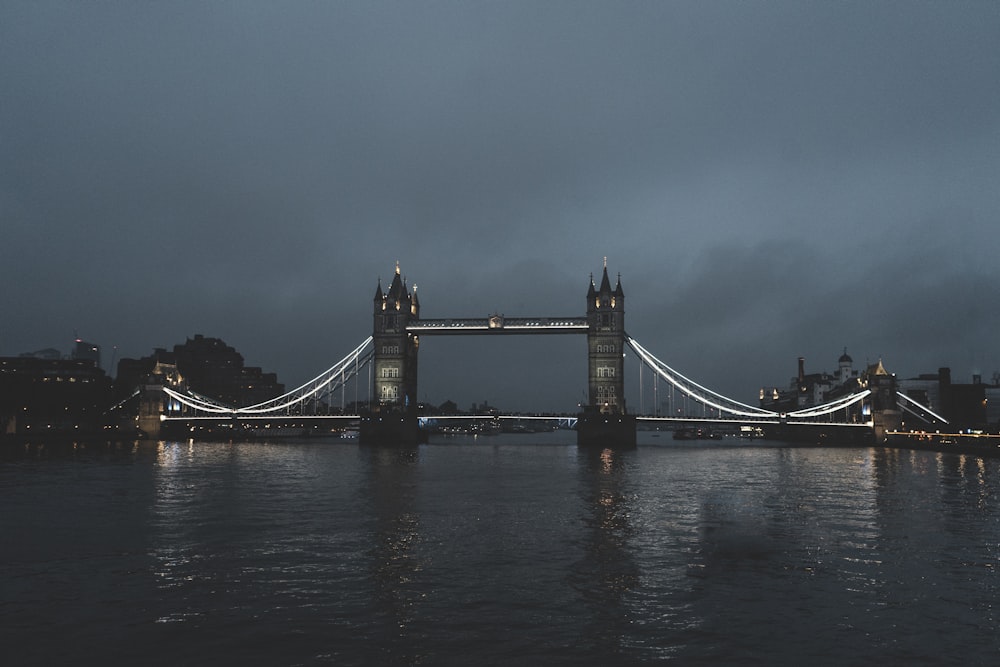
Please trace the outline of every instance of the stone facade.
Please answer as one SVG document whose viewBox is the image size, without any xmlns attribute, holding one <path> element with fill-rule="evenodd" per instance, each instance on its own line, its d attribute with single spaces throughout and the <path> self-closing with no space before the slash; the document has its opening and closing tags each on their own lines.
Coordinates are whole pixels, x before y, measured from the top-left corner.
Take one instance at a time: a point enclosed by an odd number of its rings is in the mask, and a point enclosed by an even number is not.
<svg viewBox="0 0 1000 667">
<path fill-rule="evenodd" d="M 374 376 L 372 404 L 382 411 L 415 409 L 417 396 L 417 355 L 419 340 L 417 336 L 407 332 L 407 326 L 412 322 L 419 320 L 419 304 L 415 289 L 410 293 L 401 275 L 397 264 L 395 275 L 387 291 L 383 292 L 380 282 L 375 293 L 373 315 L 373 372 Z"/>
<path fill-rule="evenodd" d="M 603 413 L 626 413 L 624 390 L 625 300 L 619 276 L 616 287 L 612 289 L 605 264 L 600 286 L 596 287 L 592 278 L 587 295 L 588 343 L 588 370 L 589 406 Z"/>
</svg>

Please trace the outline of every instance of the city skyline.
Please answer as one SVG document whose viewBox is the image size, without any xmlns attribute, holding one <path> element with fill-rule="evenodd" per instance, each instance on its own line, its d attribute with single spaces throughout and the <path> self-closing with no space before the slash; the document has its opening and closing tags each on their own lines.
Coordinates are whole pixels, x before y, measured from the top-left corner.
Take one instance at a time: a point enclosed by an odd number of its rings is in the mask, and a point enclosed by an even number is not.
<svg viewBox="0 0 1000 667">
<path fill-rule="evenodd" d="M 424 317 L 582 316 L 588 277 L 607 265 L 625 286 L 628 331 L 672 367 L 729 396 L 752 398 L 760 386 L 785 384 L 802 355 L 811 370 L 830 370 L 845 346 L 859 365 L 879 358 L 902 378 L 948 366 L 962 381 L 1000 371 L 999 316 L 992 295 L 1000 279 L 995 253 L 1000 239 L 1000 88 L 999 14 L 994 3 L 566 3 L 485 5 L 381 3 L 276 6 L 266 3 L 114 7 L 44 2 L 0 7 L 0 79 L 9 95 L 0 115 L 0 215 L 3 221 L 0 357 L 50 347 L 66 351 L 75 337 L 102 345 L 103 358 L 138 358 L 198 334 L 220 338 L 290 387 L 316 376 L 371 333 L 371 297 L 399 261 L 410 285 L 418 285 Z M 512 406 L 552 399 L 544 408 L 561 409 L 586 381 L 584 342 L 573 337 L 429 341 L 421 350 L 421 389 L 433 403 L 463 396 Z"/>
<path fill-rule="evenodd" d="M 511 388 L 509 394 L 521 397 L 516 407 L 505 405 L 497 405 L 496 388 L 488 379 L 483 383 L 483 375 L 474 370 L 469 372 L 469 364 L 489 367 L 495 359 L 489 355 L 489 346 L 515 345 L 515 341 L 505 336 L 486 336 L 468 331 L 477 340 L 469 340 L 470 336 L 447 335 L 448 342 L 434 335 L 430 341 L 444 347 L 445 359 L 455 356 L 449 347 L 457 342 L 463 357 L 461 361 L 464 375 L 482 384 L 477 394 L 459 395 L 442 385 L 436 375 L 441 369 L 430 368 L 422 372 L 425 377 L 429 375 L 432 389 L 428 392 L 421 381 L 418 400 L 432 409 L 440 405 L 447 404 L 471 405 L 474 412 L 476 405 L 492 405 L 508 412 L 572 413 L 574 409 L 572 396 L 550 390 L 546 385 L 532 386 L 526 391 Z M 630 412 L 642 414 L 667 414 L 675 401 L 686 401 L 680 389 L 673 395 L 668 381 L 661 378 L 654 388 L 653 377 L 657 372 L 640 360 L 633 349 L 626 350 L 625 376 L 631 376 L 625 387 Z M 788 391 L 797 392 L 803 383 L 802 374 L 806 374 L 807 384 L 833 382 L 835 386 L 846 378 L 838 376 L 846 368 L 856 376 L 867 370 L 877 372 L 884 371 L 881 357 L 875 362 L 868 358 L 856 363 L 845 346 L 838 360 L 838 370 L 831 365 L 807 365 L 804 357 L 796 358 L 798 379 L 794 376 L 786 383 L 784 379 L 767 385 L 761 385 L 759 389 L 761 401 L 773 393 Z M 18 357 L 35 357 L 47 359 L 88 360 L 115 380 L 117 385 L 120 381 L 120 366 L 112 367 L 123 360 L 117 358 L 117 350 L 110 361 L 101 360 L 101 347 L 94 343 L 75 338 L 73 350 L 67 354 L 56 348 L 47 348 L 35 351 L 19 353 Z M 185 342 L 170 346 L 151 349 L 142 359 L 160 359 L 172 363 L 179 350 L 193 345 L 224 350 L 226 355 L 236 355 L 242 359 L 242 355 L 223 340 L 198 333 L 187 337 Z M 552 343 L 545 354 L 565 360 L 571 356 L 577 356 L 580 352 L 563 336 L 554 337 L 551 333 L 540 337 Z M 378 373 L 370 370 L 366 372 L 362 370 L 361 376 L 368 375 L 369 389 L 376 389 L 373 393 L 359 388 L 366 380 L 349 380 L 348 393 L 354 392 L 360 404 L 375 400 L 378 391 L 373 382 Z M 938 377 L 939 372 L 947 373 L 950 383 L 951 367 L 946 366 L 935 369 L 927 369 L 918 373 L 904 373 L 898 379 L 915 381 Z M 969 382 L 997 386 L 1000 373 L 994 372 L 990 378 L 977 373 L 969 377 L 955 377 L 956 381 L 961 384 Z M 498 313 L 494 313 L 481 320 L 485 322 L 489 319 L 491 328 L 495 319 L 501 329 L 513 323 L 523 322 L 523 318 L 511 318 Z M 200 385 L 200 390 L 210 396 L 222 399 L 224 403 L 237 407 L 248 404 L 248 400 L 241 400 L 221 395 Z M 581 375 L 578 380 L 582 383 L 586 380 L 586 367 L 576 368 L 584 359 L 570 359 L 566 374 Z M 262 385 L 249 403 L 267 400 L 284 391 L 283 385 L 278 389 L 270 392 Z M 451 318 L 435 319 L 420 318 L 417 322 L 428 322 L 432 329 L 444 323 L 451 324 Z M 518 383 L 520 369 L 514 368 L 500 380 L 510 383 Z M 586 386 L 581 384 L 578 406 L 588 403 Z M 266 370 L 241 361 L 239 365 L 259 375 Z M 753 397 L 730 396 L 731 399 L 755 403 Z M 464 326 L 470 326 L 481 318 L 470 318 Z M 432 358 L 441 361 L 441 352 L 440 348 Z M 425 349 L 428 338 L 421 336 L 422 345 Z M 140 359 L 125 358 L 125 362 L 136 362 Z M 131 365 L 126 375 L 135 374 Z M 213 363 L 224 363 L 225 359 L 216 359 Z M 525 402 L 524 395 L 534 398 Z M 582 339 L 578 336 L 570 336 L 570 339 Z M 532 336 L 538 339 L 540 334 L 536 333 Z M 348 400 L 345 394 L 341 401 Z M 209 362 L 207 356 L 202 363 Z M 644 381 L 643 370 L 647 373 Z M 484 354 L 482 346 L 487 346 Z M 120 392 L 126 387 L 119 387 Z"/>
</svg>

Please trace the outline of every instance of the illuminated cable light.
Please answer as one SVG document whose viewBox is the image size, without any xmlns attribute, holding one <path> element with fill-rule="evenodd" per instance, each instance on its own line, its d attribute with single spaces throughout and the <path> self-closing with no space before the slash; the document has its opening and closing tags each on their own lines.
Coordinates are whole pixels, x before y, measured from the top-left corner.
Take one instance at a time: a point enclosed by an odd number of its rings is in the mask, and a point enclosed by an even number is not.
<svg viewBox="0 0 1000 667">
<path fill-rule="evenodd" d="M 372 341 L 372 337 L 368 337 L 364 342 L 340 362 L 316 378 L 285 394 L 266 402 L 242 408 L 233 408 L 189 391 L 187 395 L 181 394 L 164 386 L 163 391 L 184 405 L 195 410 L 217 415 L 238 415 L 274 413 L 302 404 L 323 392 L 328 396 L 338 389 L 343 389 L 347 381 L 355 377 L 355 367 L 359 372 L 361 367 L 367 365 L 374 352 L 368 351 L 366 355 L 361 354 Z M 340 381 L 333 384 L 336 379 Z"/>
<path fill-rule="evenodd" d="M 779 413 L 747 405 L 717 393 L 685 377 L 656 358 L 631 337 L 626 335 L 626 340 L 636 353 L 643 360 L 661 377 L 690 397 L 703 403 L 708 406 L 733 415 L 747 417 L 776 417 Z M 729 404 L 729 406 L 710 400 L 708 396 L 714 397 Z M 702 392 L 696 391 L 690 387 L 695 387 Z"/>
<path fill-rule="evenodd" d="M 373 336 L 369 337 L 343 359 L 333 366 L 315 378 L 284 394 L 268 401 L 245 407 L 239 410 L 244 411 L 264 411 L 268 409 L 277 409 L 273 407 L 289 397 L 298 396 L 299 398 L 285 403 L 286 406 L 302 398 L 314 395 L 317 391 L 327 385 L 359 359 L 363 350 L 373 341 Z M 313 389 L 307 390 L 312 385 Z"/>
<path fill-rule="evenodd" d="M 691 398 L 707 406 L 735 416 L 746 417 L 780 417 L 778 413 L 744 404 L 710 390 L 682 375 L 657 359 L 631 337 L 626 336 L 626 340 L 643 361 L 662 378 Z M 786 417 L 796 417 L 801 418 L 823 416 L 851 406 L 871 394 L 868 390 L 824 405 L 816 406 L 803 410 L 787 413 Z M 714 396 L 718 401 L 710 399 Z"/>
</svg>

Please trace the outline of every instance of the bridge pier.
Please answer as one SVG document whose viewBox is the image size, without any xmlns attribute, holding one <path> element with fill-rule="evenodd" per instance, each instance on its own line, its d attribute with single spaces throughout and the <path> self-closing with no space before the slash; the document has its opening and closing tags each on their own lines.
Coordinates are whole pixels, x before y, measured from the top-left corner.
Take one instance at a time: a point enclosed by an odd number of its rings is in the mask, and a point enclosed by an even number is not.
<svg viewBox="0 0 1000 667">
<path fill-rule="evenodd" d="M 622 449 L 635 448 L 637 444 L 636 423 L 636 416 L 622 413 L 603 413 L 595 409 L 587 409 L 578 415 L 577 427 L 577 444 L 581 447 L 616 448 Z"/>
<path fill-rule="evenodd" d="M 897 399 L 897 386 L 895 375 L 891 375 L 885 372 L 880 360 L 874 372 L 869 376 L 869 386 L 872 391 L 872 418 L 875 442 L 882 443 L 887 441 L 887 431 L 898 430 L 901 426 L 902 418 Z"/>
<path fill-rule="evenodd" d="M 359 435 L 360 445 L 413 446 L 427 441 L 426 433 L 419 428 L 418 417 L 415 410 L 402 410 L 382 409 L 378 407 L 370 411 L 363 411 L 360 416 Z"/>
<path fill-rule="evenodd" d="M 158 440 L 161 436 L 162 424 L 162 416 L 164 408 L 163 394 L 163 382 L 146 382 L 140 386 L 139 407 L 136 419 L 136 429 L 141 435 L 142 439 Z"/>
</svg>

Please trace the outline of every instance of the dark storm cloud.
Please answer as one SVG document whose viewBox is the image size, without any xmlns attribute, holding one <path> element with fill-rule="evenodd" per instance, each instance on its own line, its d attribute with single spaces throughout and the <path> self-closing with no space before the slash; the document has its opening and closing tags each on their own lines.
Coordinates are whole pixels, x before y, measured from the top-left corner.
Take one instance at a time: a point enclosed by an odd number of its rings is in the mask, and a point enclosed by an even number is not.
<svg viewBox="0 0 1000 667">
<path fill-rule="evenodd" d="M 608 255 L 611 274 L 623 273 L 631 333 L 665 361 L 704 383 L 750 400 L 760 384 L 784 383 L 802 354 L 814 369 L 830 369 L 845 345 L 859 362 L 883 355 L 888 367 L 907 376 L 953 364 L 957 377 L 1000 368 L 995 340 L 1000 156 L 998 8 L 991 2 L 769 3 L 263 3 L 202 4 L 7 3 L 0 11 L 0 211 L 3 226 L 0 355 L 66 344 L 73 332 L 134 357 L 197 333 L 221 337 L 288 383 L 303 382 L 340 358 L 368 333 L 375 278 L 390 279 L 396 259 L 419 290 L 427 317 L 582 313 L 588 276 Z M 422 393 L 458 399 L 532 403 L 498 365 L 495 383 L 460 385 L 461 373 L 431 372 L 434 363 L 469 366 L 473 361 L 449 362 L 444 338 L 422 366 Z M 521 358 L 536 387 L 565 374 L 566 393 L 577 401 L 578 368 L 552 363 L 556 351 L 531 338 L 499 346 L 489 356 Z"/>
</svg>

